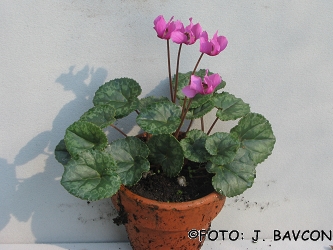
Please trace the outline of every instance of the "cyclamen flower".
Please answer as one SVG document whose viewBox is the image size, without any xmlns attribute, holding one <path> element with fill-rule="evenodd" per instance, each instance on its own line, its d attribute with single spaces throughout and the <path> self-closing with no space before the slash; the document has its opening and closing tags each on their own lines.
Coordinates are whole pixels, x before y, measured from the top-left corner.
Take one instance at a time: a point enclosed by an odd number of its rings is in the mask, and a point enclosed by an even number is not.
<svg viewBox="0 0 333 250">
<path fill-rule="evenodd" d="M 211 56 L 215 56 L 225 49 L 228 43 L 227 38 L 223 36 L 219 36 L 217 35 L 218 31 L 214 34 L 213 38 L 209 41 L 208 39 L 208 35 L 206 31 L 203 31 L 200 38 L 200 52 L 204 53 Z"/>
<path fill-rule="evenodd" d="M 205 94 L 209 94 L 214 92 L 215 88 L 220 84 L 222 80 L 219 74 L 212 74 L 208 76 L 208 70 L 206 70 L 206 75 L 204 76 L 204 80 L 203 85 Z"/>
<path fill-rule="evenodd" d="M 196 94 L 201 93 L 203 92 L 202 79 L 200 77 L 193 75 L 191 75 L 191 78 L 190 85 L 186 86 L 182 89 L 183 94 L 189 98 L 193 98 Z"/>
<path fill-rule="evenodd" d="M 182 23 L 179 21 L 172 21 L 173 17 L 166 23 L 165 19 L 164 19 L 163 15 L 159 15 L 154 21 L 154 28 L 156 31 L 159 38 L 167 40 L 170 39 L 172 32 L 174 32 L 176 30 L 181 28 L 182 27 Z"/>
<path fill-rule="evenodd" d="M 206 74 L 204 77 L 204 81 L 202 81 L 201 77 L 196 76 L 191 74 L 191 78 L 190 85 L 186 86 L 182 89 L 183 94 L 189 98 L 193 98 L 196 94 L 200 94 L 205 95 L 213 93 L 216 87 L 220 84 L 222 80 L 219 74 L 216 74 L 208 75 L 208 70 L 206 70 Z"/>
<path fill-rule="evenodd" d="M 193 18 L 189 18 L 190 22 L 190 24 L 184 28 L 183 24 L 181 24 L 181 28 L 172 32 L 171 37 L 172 41 L 178 44 L 182 44 L 183 43 L 189 45 L 193 44 L 195 43 L 198 38 L 199 40 L 202 30 L 201 25 L 198 23 L 194 25 L 193 26 L 192 19 Z"/>
</svg>

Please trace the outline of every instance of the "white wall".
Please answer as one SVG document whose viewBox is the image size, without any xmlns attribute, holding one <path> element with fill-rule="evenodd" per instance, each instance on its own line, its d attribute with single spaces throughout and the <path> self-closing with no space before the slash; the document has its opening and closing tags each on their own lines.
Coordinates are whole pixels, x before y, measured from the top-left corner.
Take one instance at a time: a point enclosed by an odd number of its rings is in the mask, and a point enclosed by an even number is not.
<svg viewBox="0 0 333 250">
<path fill-rule="evenodd" d="M 212 225 L 212 229 L 239 230 L 247 239 L 253 236 L 253 230 L 260 230 L 263 238 L 272 238 L 274 229 L 287 230 L 332 230 L 333 216 L 332 160 L 333 136 L 333 57 L 332 48 L 333 1 L 254 0 L 246 1 L 217 0 L 211 1 L 142 0 L 56 1 L 47 0 L 21 1 L 2 0 L 0 4 L 0 51 L 1 55 L 0 128 L 1 141 L 0 146 L 0 243 L 67 242 L 107 242 L 127 240 L 124 228 L 113 225 L 112 220 L 115 214 L 110 201 L 105 200 L 88 204 L 68 194 L 59 182 L 63 169 L 54 159 L 53 150 L 64 134 L 65 128 L 78 118 L 91 105 L 91 96 L 101 83 L 117 77 L 126 76 L 136 79 L 143 87 L 142 97 L 148 94 L 162 95 L 168 90 L 165 52 L 165 42 L 157 38 L 153 26 L 153 19 L 161 13 L 167 18 L 173 15 L 185 23 L 190 16 L 212 35 L 217 29 L 230 40 L 227 49 L 214 59 L 205 55 L 200 66 L 221 74 L 227 85 L 227 90 L 251 104 L 252 111 L 261 113 L 270 120 L 277 138 L 277 142 L 272 156 L 257 168 L 257 177 L 253 188 L 238 197 L 228 199 L 224 208 Z M 181 71 L 190 71 L 199 55 L 199 44 L 183 48 Z M 127 131 L 136 134 L 137 128 L 123 127 Z M 171 46 L 175 54 L 178 46 Z M 221 122 L 217 128 L 224 128 Z"/>
</svg>

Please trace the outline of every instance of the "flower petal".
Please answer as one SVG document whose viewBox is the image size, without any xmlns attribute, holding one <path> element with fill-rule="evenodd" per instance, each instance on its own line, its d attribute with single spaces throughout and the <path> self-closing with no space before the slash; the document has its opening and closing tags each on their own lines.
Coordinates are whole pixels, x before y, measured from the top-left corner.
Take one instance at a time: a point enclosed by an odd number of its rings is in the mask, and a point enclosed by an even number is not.
<svg viewBox="0 0 333 250">
<path fill-rule="evenodd" d="M 200 77 L 193 75 L 191 75 L 191 80 L 190 85 L 191 89 L 193 89 L 198 93 L 204 94 L 204 90 L 202 84 L 202 79 Z"/>
<path fill-rule="evenodd" d="M 183 94 L 189 98 L 193 98 L 197 93 L 193 88 L 192 90 L 190 85 L 187 86 L 185 86 L 182 90 Z"/>
<path fill-rule="evenodd" d="M 200 41 L 202 37 L 202 41 L 208 42 L 208 33 L 205 31 L 204 30 L 201 34 L 200 39 Z"/>
<path fill-rule="evenodd" d="M 202 30 L 201 26 L 198 22 L 197 24 L 193 25 L 192 29 L 191 29 L 193 33 L 196 40 L 199 39 L 200 36 L 202 32 Z"/>
<path fill-rule="evenodd" d="M 200 40 L 200 52 L 210 55 L 210 54 L 212 50 L 212 45 L 208 40 L 208 35 L 206 31 L 204 31 L 201 33 Z"/>
<path fill-rule="evenodd" d="M 178 44 L 185 43 L 187 40 L 187 36 L 182 32 L 178 30 L 177 31 L 173 31 L 171 35 L 171 40 L 174 42 Z"/>
<path fill-rule="evenodd" d="M 203 94 L 211 94 L 214 90 L 215 89 L 211 86 L 209 86 L 205 89 L 205 93 Z"/>
<path fill-rule="evenodd" d="M 215 73 L 217 74 L 213 74 L 208 77 L 210 78 L 212 82 L 212 87 L 213 85 L 214 89 L 220 84 L 222 80 L 219 74 Z"/>
<path fill-rule="evenodd" d="M 224 50 L 226 47 L 228 43 L 228 41 L 226 37 L 222 36 L 221 36 L 219 37 L 218 38 L 218 42 L 220 45 L 220 52 Z"/>
<path fill-rule="evenodd" d="M 164 15 L 161 15 L 157 17 L 154 21 L 154 29 L 156 30 L 157 34 L 158 37 L 162 38 L 166 27 L 166 22 L 163 16 Z"/>
<path fill-rule="evenodd" d="M 210 55 L 212 51 L 212 44 L 210 42 L 206 42 L 201 39 L 203 38 L 200 38 L 200 52 Z"/>
<path fill-rule="evenodd" d="M 204 77 L 204 81 L 206 85 L 205 93 L 208 94 L 214 92 L 215 88 L 220 84 L 222 79 L 221 78 L 219 75 L 220 74 L 213 74 L 208 76 L 208 71 L 207 69 L 206 74 Z"/>
</svg>

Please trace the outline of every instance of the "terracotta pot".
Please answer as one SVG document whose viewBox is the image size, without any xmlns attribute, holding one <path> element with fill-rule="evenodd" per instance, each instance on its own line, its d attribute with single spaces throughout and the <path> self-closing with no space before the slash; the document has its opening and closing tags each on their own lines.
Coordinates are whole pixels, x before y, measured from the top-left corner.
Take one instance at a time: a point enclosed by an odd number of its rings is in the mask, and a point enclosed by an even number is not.
<svg viewBox="0 0 333 250">
<path fill-rule="evenodd" d="M 174 202 L 160 202 L 142 197 L 132 192 L 123 185 L 115 196 L 111 198 L 114 205 L 125 221 L 125 226 L 132 248 L 136 250 L 159 249 L 188 249 L 200 249 L 203 243 L 204 239 L 200 242 L 198 238 L 192 240 L 188 236 L 188 232 L 192 229 L 202 229 L 209 230 L 212 221 L 221 210 L 225 202 L 226 197 L 214 192 L 202 198 L 192 201 L 176 203 Z"/>
</svg>

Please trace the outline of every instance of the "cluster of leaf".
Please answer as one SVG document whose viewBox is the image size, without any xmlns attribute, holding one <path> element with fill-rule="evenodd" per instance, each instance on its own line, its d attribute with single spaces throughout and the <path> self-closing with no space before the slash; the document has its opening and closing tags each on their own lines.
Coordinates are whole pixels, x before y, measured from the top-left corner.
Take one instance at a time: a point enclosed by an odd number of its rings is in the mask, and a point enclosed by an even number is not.
<svg viewBox="0 0 333 250">
<path fill-rule="evenodd" d="M 200 118 L 215 108 L 217 119 L 224 121 L 239 119 L 238 125 L 231 129 L 230 133 L 219 132 L 209 135 L 200 130 L 192 130 L 187 133 L 185 138 L 179 141 L 173 134 L 177 129 L 181 121 L 181 107 L 185 97 L 180 90 L 189 83 L 191 72 L 179 75 L 177 96 L 179 103 L 173 103 L 166 97 L 157 98 L 152 96 L 141 99 L 137 99 L 141 92 L 140 85 L 132 79 L 126 78 L 114 79 L 104 84 L 96 91 L 93 101 L 94 107 L 82 115 L 80 119 L 67 128 L 64 139 L 60 141 L 55 150 L 56 159 L 64 166 L 64 172 L 61 183 L 69 193 L 82 199 L 97 200 L 110 197 L 116 193 L 122 185 L 132 186 L 140 180 L 143 172 L 149 171 L 151 163 L 160 165 L 164 173 L 170 177 L 178 175 L 183 166 L 185 158 L 194 162 L 206 163 L 207 172 L 215 174 L 212 179 L 212 183 L 216 191 L 229 197 L 240 194 L 252 186 L 255 176 L 255 167 L 266 159 L 271 153 L 276 142 L 269 122 L 261 115 L 250 112 L 250 107 L 240 99 L 226 92 L 218 93 L 225 86 L 225 82 L 221 83 L 213 94 L 207 95 L 196 95 L 192 101 L 186 119 L 195 119 Z M 144 142 L 132 135 L 109 143 L 103 129 L 133 112 L 137 111 L 138 115 L 136 121 L 142 130 L 152 135 L 148 141 Z M 204 76 L 205 70 L 199 70 L 195 75 Z"/>
</svg>

